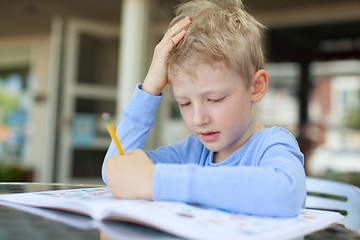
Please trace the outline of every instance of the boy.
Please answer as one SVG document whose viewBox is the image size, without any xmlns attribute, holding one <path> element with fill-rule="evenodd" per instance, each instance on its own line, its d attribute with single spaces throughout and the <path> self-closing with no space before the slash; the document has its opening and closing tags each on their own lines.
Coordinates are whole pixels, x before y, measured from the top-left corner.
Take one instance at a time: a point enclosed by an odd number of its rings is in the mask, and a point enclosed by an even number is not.
<svg viewBox="0 0 360 240">
<path fill-rule="evenodd" d="M 257 121 L 255 114 L 255 106 L 265 94 L 268 86 L 268 75 L 263 69 L 263 54 L 261 48 L 261 35 L 262 25 L 245 11 L 241 1 L 217 1 L 195 0 L 179 5 L 175 16 L 163 38 L 156 47 L 151 65 L 143 84 L 137 86 L 131 98 L 123 110 L 121 121 L 117 129 L 117 134 L 122 145 L 127 154 L 119 157 L 113 142 L 106 155 L 102 171 L 103 178 L 116 198 L 140 198 L 152 200 L 180 201 L 213 207 L 233 212 L 282 217 L 295 216 L 303 205 L 306 193 L 302 154 L 294 137 L 287 131 L 279 127 L 265 128 Z M 143 145 L 155 118 L 155 113 L 162 96 L 161 91 L 168 82 L 171 87 L 175 98 L 178 103 L 186 126 L 191 133 L 186 139 L 152 151 L 143 152 Z"/>
</svg>

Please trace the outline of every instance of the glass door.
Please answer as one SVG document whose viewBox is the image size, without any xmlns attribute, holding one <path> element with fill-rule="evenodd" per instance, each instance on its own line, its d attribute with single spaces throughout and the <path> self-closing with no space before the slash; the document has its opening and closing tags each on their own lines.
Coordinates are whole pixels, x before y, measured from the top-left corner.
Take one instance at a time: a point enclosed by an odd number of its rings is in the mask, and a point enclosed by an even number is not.
<svg viewBox="0 0 360 240">
<path fill-rule="evenodd" d="M 116 95 L 119 43 L 119 26 L 111 24 L 77 19 L 70 19 L 65 28 L 66 38 L 64 85 L 62 87 L 62 101 L 61 122 L 59 127 L 61 136 L 60 143 L 59 156 L 58 181 L 63 182 L 80 182 L 97 183 L 101 182 L 101 167 L 104 156 L 110 141 L 101 117 L 102 112 L 107 112 L 114 116 L 116 107 Z"/>
</svg>

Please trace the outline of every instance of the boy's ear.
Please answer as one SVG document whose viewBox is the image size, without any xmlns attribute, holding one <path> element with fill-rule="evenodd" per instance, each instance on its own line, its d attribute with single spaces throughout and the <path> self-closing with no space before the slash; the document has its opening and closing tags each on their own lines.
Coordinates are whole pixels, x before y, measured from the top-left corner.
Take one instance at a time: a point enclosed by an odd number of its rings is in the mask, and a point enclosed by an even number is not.
<svg viewBox="0 0 360 240">
<path fill-rule="evenodd" d="M 254 74 L 252 79 L 251 84 L 252 91 L 251 98 L 253 102 L 259 102 L 264 96 L 268 88 L 268 75 L 266 71 L 262 69 L 261 69 Z"/>
</svg>

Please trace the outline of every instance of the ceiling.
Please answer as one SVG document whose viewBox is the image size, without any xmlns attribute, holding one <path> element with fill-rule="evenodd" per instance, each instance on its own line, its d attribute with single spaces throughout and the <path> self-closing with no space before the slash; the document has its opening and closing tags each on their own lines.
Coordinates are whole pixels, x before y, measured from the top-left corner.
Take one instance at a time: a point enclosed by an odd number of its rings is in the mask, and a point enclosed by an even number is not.
<svg viewBox="0 0 360 240">
<path fill-rule="evenodd" d="M 120 0 L 77 0 L 73 1 L 67 0 L 0 0 L 0 36 L 17 35 L 25 35 L 31 33 L 42 33 L 51 31 L 50 30 L 52 16 L 60 16 L 64 17 L 75 16 L 83 18 L 88 18 L 119 23 L 121 2 Z"/>
<path fill-rule="evenodd" d="M 49 32 L 51 24 L 51 20 L 53 16 L 60 16 L 65 17 L 73 16 L 117 23 L 120 21 L 121 5 L 121 0 L 77 0 L 73 1 L 67 0 L 0 0 L 0 37 L 7 36 L 22 35 Z M 254 15 L 270 25 L 274 25 L 274 23 L 291 24 L 302 19 L 312 23 L 320 20 L 319 15 L 324 19 L 337 21 L 347 19 L 354 20 L 354 18 L 360 19 L 360 0 L 260 0 L 243 0 L 244 4 Z M 174 6 L 182 0 L 150 0 L 150 12 L 153 20 L 163 20 L 167 21 L 172 17 Z M 294 21 L 294 15 L 296 15 L 296 19 Z M 284 21 L 284 19 L 289 19 L 289 21 Z M 319 14 L 320 10 L 323 13 Z M 338 17 L 341 13 L 341 18 Z"/>
<path fill-rule="evenodd" d="M 257 11 L 264 10 L 277 10 L 280 12 L 285 9 L 294 8 L 312 7 L 316 6 L 337 5 L 351 3 L 360 3 L 360 1 L 358 0 L 271 0 L 273 1 L 265 0 L 243 0 L 244 5 L 251 9 L 253 9 Z"/>
</svg>

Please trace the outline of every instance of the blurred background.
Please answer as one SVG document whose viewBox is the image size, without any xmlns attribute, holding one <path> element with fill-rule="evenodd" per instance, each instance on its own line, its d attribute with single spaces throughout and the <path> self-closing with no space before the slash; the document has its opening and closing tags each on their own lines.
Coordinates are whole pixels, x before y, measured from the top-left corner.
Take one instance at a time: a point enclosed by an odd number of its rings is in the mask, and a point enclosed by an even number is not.
<svg viewBox="0 0 360 240">
<path fill-rule="evenodd" d="M 122 108 L 132 93 L 136 83 L 143 81 L 151 60 L 154 47 L 160 40 L 173 14 L 174 6 L 180 1 L 174 0 L 79 0 L 75 1 L 61 0 L 0 0 L 0 181 L 26 181 L 80 183 L 101 183 L 100 172 L 103 158 L 110 141 L 100 115 L 105 111 L 111 114 L 116 125 L 119 121 Z M 270 85 L 268 93 L 258 107 L 261 122 L 267 126 L 275 125 L 285 127 L 295 135 L 305 156 L 306 174 L 360 185 L 360 0 L 304 0 L 300 1 L 272 0 L 244 0 L 244 4 L 253 15 L 268 28 L 265 35 L 264 46 L 267 60 L 266 69 L 270 76 Z M 187 133 L 169 89 L 165 89 L 165 97 L 158 111 L 156 123 L 147 139 L 146 148 L 151 149 L 185 137 Z"/>
</svg>

